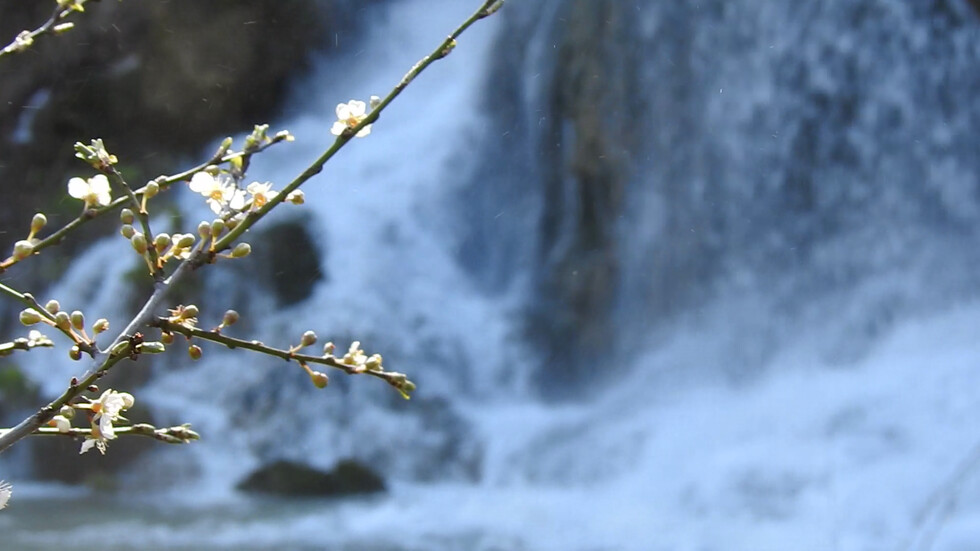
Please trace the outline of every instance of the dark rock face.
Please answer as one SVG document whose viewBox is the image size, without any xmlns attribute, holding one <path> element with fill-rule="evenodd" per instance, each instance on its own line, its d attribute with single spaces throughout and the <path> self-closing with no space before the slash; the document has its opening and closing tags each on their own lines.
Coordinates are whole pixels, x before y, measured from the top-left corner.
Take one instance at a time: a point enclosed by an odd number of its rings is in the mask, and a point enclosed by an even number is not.
<svg viewBox="0 0 980 551">
<path fill-rule="evenodd" d="M 4 182 L 5 200 L 0 205 L 0 249 L 22 237 L 33 210 L 44 210 L 54 224 L 78 213 L 75 202 L 63 200 L 66 177 L 90 172 L 72 153 L 72 143 L 100 136 L 120 160 L 120 170 L 133 182 L 142 183 L 147 179 L 183 168 L 176 163 L 217 137 L 250 129 L 252 124 L 264 123 L 279 111 L 288 81 L 307 67 L 310 54 L 320 49 L 334 50 L 336 44 L 348 44 L 359 26 L 354 24 L 356 10 L 366 9 L 363 2 L 335 2 L 256 0 L 237 2 L 202 0 L 193 2 L 103 2 L 90 4 L 86 12 L 75 17 L 76 27 L 63 35 L 42 37 L 29 51 L 4 59 L 0 66 L 0 173 Z M 0 36 L 5 41 L 24 28 L 33 28 L 45 20 L 53 3 L 0 1 Z"/>
<path fill-rule="evenodd" d="M 245 491 L 288 496 L 319 496 L 338 497 L 382 492 L 386 489 L 383 479 L 371 469 L 354 460 L 342 460 L 329 472 L 321 471 L 300 463 L 281 460 L 261 467 L 237 485 L 238 489 Z"/>
</svg>

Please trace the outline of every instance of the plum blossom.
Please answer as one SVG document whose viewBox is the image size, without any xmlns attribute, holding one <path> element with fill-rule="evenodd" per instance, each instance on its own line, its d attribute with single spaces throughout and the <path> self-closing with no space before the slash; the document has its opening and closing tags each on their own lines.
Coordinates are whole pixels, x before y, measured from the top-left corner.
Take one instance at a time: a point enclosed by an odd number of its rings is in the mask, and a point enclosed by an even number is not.
<svg viewBox="0 0 980 551">
<path fill-rule="evenodd" d="M 253 182 L 247 186 L 246 191 L 252 196 L 251 201 L 251 207 L 253 210 L 261 208 L 278 195 L 278 192 L 271 190 L 272 184 L 270 183 L 265 183 Z"/>
<path fill-rule="evenodd" d="M 122 393 L 107 389 L 98 400 L 90 405 L 91 411 L 95 414 L 92 418 L 92 434 L 82 443 L 80 454 L 84 454 L 95 446 L 101 453 L 105 453 L 108 440 L 115 439 L 116 435 L 112 423 L 120 418 L 120 414 L 123 410 L 128 409 L 135 403 L 132 395 L 128 393 Z"/>
<path fill-rule="evenodd" d="M 219 214 L 228 207 L 233 210 L 241 209 L 245 203 L 245 194 L 232 182 L 226 178 L 217 178 L 206 172 L 197 172 L 191 179 L 189 185 L 190 189 L 206 197 L 209 206 L 214 213 Z"/>
<path fill-rule="evenodd" d="M 353 128 L 367 117 L 366 110 L 366 104 L 362 101 L 352 100 L 345 104 L 343 103 L 337 105 L 336 112 L 338 119 L 331 128 L 331 134 L 339 136 L 348 130 Z M 372 125 L 368 124 L 357 132 L 356 137 L 364 137 L 370 134 Z"/>
<path fill-rule="evenodd" d="M 103 206 L 107 206 L 111 201 L 111 191 L 109 181 L 105 175 L 99 174 L 87 180 L 77 177 L 71 178 L 68 183 L 68 192 L 71 197 L 85 201 L 86 207 L 94 206 L 98 207 Z"/>
</svg>

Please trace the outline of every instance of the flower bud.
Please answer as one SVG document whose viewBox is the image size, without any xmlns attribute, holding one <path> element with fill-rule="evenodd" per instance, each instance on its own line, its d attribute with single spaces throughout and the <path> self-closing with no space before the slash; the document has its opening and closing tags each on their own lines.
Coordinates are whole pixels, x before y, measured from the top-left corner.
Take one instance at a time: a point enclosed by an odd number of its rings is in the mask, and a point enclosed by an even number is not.
<svg viewBox="0 0 980 551">
<path fill-rule="evenodd" d="M 53 417 L 48 423 L 49 426 L 54 427 L 61 433 L 68 433 L 71 427 L 71 423 L 69 419 L 60 414 Z"/>
<path fill-rule="evenodd" d="M 335 346 L 333 342 L 328 342 L 324 344 L 323 350 L 323 354 L 326 356 L 332 355 L 335 349 Z"/>
<path fill-rule="evenodd" d="M 60 303 L 56 300 L 53 299 L 48 301 L 45 305 L 45 310 L 52 314 L 56 314 L 60 309 Z"/>
<path fill-rule="evenodd" d="M 222 321 L 222 326 L 229 326 L 235 324 L 239 319 L 239 313 L 234 310 L 229 310 L 225 312 Z"/>
<path fill-rule="evenodd" d="M 162 253 L 164 251 L 169 247 L 172 241 L 170 235 L 166 233 L 158 233 L 154 238 L 154 247 L 158 253 Z"/>
<path fill-rule="evenodd" d="M 241 258 L 249 255 L 251 251 L 251 246 L 247 243 L 238 243 L 234 248 L 231 253 L 232 258 Z"/>
<path fill-rule="evenodd" d="M 147 242 L 145 236 L 139 232 L 135 232 L 131 239 L 131 243 L 133 247 L 138 253 L 142 255 L 147 252 Z"/>
<path fill-rule="evenodd" d="M 93 324 L 92 329 L 93 333 L 97 335 L 109 329 L 109 324 L 108 320 L 104 318 L 100 318 Z"/>
<path fill-rule="evenodd" d="M 31 226 L 30 230 L 32 234 L 36 233 L 42 229 L 47 223 L 47 217 L 42 213 L 36 213 L 33 217 L 31 222 Z"/>
<path fill-rule="evenodd" d="M 70 330 L 71 326 L 71 321 L 68 312 L 60 311 L 55 314 L 55 323 L 56 327 L 64 331 Z"/>
<path fill-rule="evenodd" d="M 365 363 L 365 367 L 370 371 L 380 371 L 382 363 L 382 356 L 379 354 L 375 354 L 369 357 Z"/>
<path fill-rule="evenodd" d="M 160 189 L 159 184 L 154 181 L 149 181 L 144 188 L 144 192 L 143 196 L 148 199 L 154 197 L 159 193 Z"/>
<path fill-rule="evenodd" d="M 75 414 L 75 410 L 72 406 L 64 405 L 59 409 L 59 414 L 67 419 L 73 419 Z"/>
<path fill-rule="evenodd" d="M 329 379 L 327 375 L 321 372 L 317 371 L 313 371 L 310 375 L 312 381 L 314 385 L 318 388 L 325 388 L 329 383 Z"/>
<path fill-rule="evenodd" d="M 189 248 L 193 246 L 196 240 L 195 236 L 192 234 L 179 234 L 179 239 L 176 235 L 174 236 L 175 242 L 175 246 L 178 248 L 185 249 Z"/>
<path fill-rule="evenodd" d="M 73 361 L 77 361 L 81 360 L 82 356 L 81 350 L 76 344 L 70 348 L 69 352 L 69 356 Z"/>
<path fill-rule="evenodd" d="M 371 95 L 369 101 L 369 105 L 372 110 L 376 108 L 380 105 L 382 101 L 380 97 L 376 95 Z"/>
<path fill-rule="evenodd" d="M 191 304 L 183 307 L 181 314 L 181 319 L 188 319 L 197 317 L 199 313 L 199 308 L 195 305 Z"/>
<path fill-rule="evenodd" d="M 78 310 L 74 310 L 70 315 L 70 319 L 72 327 L 77 330 L 80 331 L 84 330 L 84 316 L 82 312 Z"/>
<path fill-rule="evenodd" d="M 202 356 L 202 350 L 199 346 L 195 345 L 190 345 L 188 349 L 188 353 L 190 357 L 194 360 L 199 360 Z"/>
<path fill-rule="evenodd" d="M 224 221 L 220 219 L 215 219 L 211 224 L 211 237 L 215 238 L 219 237 L 225 229 L 226 225 Z"/>
<path fill-rule="evenodd" d="M 199 235 L 204 239 L 211 237 L 212 228 L 210 223 L 206 221 L 203 221 L 199 223 L 197 230 Z"/>
<path fill-rule="evenodd" d="M 295 205 L 300 205 L 305 203 L 305 193 L 301 190 L 294 190 L 287 195 L 286 200 L 287 201 Z"/>
<path fill-rule="evenodd" d="M 120 234 L 127 239 L 132 239 L 136 233 L 134 227 L 129 224 L 123 224 L 120 229 Z"/>
<path fill-rule="evenodd" d="M 140 350 L 142 353 L 153 354 L 162 353 L 166 351 L 165 343 L 159 342 L 145 342 L 140 345 Z"/>
<path fill-rule="evenodd" d="M 24 240 L 20 240 L 15 243 L 13 256 L 17 261 L 25 259 L 33 254 L 34 246 L 30 241 Z"/>
<path fill-rule="evenodd" d="M 22 310 L 19 315 L 19 319 L 22 324 L 26 326 L 30 326 L 41 322 L 42 318 L 40 314 L 35 310 L 31 308 L 27 308 L 29 309 Z"/>
<path fill-rule="evenodd" d="M 174 341 L 174 334 L 167 332 L 161 333 L 160 342 L 166 345 L 172 344 Z"/>
<path fill-rule="evenodd" d="M 300 343 L 302 347 L 310 346 L 316 343 L 317 339 L 317 335 L 312 331 L 305 331 L 302 336 Z"/>
<path fill-rule="evenodd" d="M 120 221 L 124 224 L 130 225 L 134 223 L 135 219 L 135 216 L 132 210 L 128 208 L 123 208 L 120 212 Z"/>
</svg>

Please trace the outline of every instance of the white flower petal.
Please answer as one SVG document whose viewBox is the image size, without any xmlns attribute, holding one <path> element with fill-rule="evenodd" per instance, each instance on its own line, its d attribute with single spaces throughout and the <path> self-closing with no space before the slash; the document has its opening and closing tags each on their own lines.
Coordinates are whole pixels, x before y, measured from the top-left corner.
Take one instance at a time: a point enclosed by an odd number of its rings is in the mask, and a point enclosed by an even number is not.
<svg viewBox="0 0 980 551">
<path fill-rule="evenodd" d="M 371 124 L 367 125 L 357 132 L 356 137 L 364 137 L 370 134 L 371 132 Z"/>
<path fill-rule="evenodd" d="M 83 441 L 79 454 L 83 454 L 90 450 L 93 447 L 95 447 L 97 440 L 95 439 L 87 438 Z"/>
<path fill-rule="evenodd" d="M 88 184 L 91 192 L 97 194 L 109 193 L 111 190 L 109 182 L 106 176 L 102 174 L 99 174 L 89 179 Z"/>
<path fill-rule="evenodd" d="M 209 195 L 214 188 L 216 184 L 214 177 L 205 172 L 198 172 L 192 176 L 189 186 L 192 191 L 205 195 Z"/>
<path fill-rule="evenodd" d="M 348 105 L 343 103 L 339 103 L 336 108 L 336 114 L 338 119 L 345 120 L 350 117 L 350 111 Z"/>
<path fill-rule="evenodd" d="M 71 197 L 78 199 L 84 199 L 89 192 L 89 184 L 84 179 L 77 177 L 69 179 L 68 186 L 68 192 Z"/>
<path fill-rule="evenodd" d="M 348 108 L 352 117 L 359 118 L 365 115 L 366 110 L 366 106 L 365 102 L 356 100 L 351 100 L 348 104 Z"/>
<path fill-rule="evenodd" d="M 346 123 L 341 121 L 335 121 L 331 128 L 331 134 L 336 136 L 340 136 L 347 128 Z"/>
</svg>

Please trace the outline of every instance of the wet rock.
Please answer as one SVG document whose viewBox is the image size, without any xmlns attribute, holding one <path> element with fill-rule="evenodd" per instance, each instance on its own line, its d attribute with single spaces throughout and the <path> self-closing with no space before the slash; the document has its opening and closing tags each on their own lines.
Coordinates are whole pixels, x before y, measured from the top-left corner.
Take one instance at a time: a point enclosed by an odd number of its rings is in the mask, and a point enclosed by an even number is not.
<svg viewBox="0 0 980 551">
<path fill-rule="evenodd" d="M 276 461 L 259 468 L 238 484 L 237 488 L 244 491 L 291 496 L 323 496 L 336 497 L 376 493 L 385 491 L 384 480 L 370 468 L 354 460 L 347 459 L 339 461 L 331 471 L 322 471 L 301 463 L 283 460 Z"/>
</svg>

